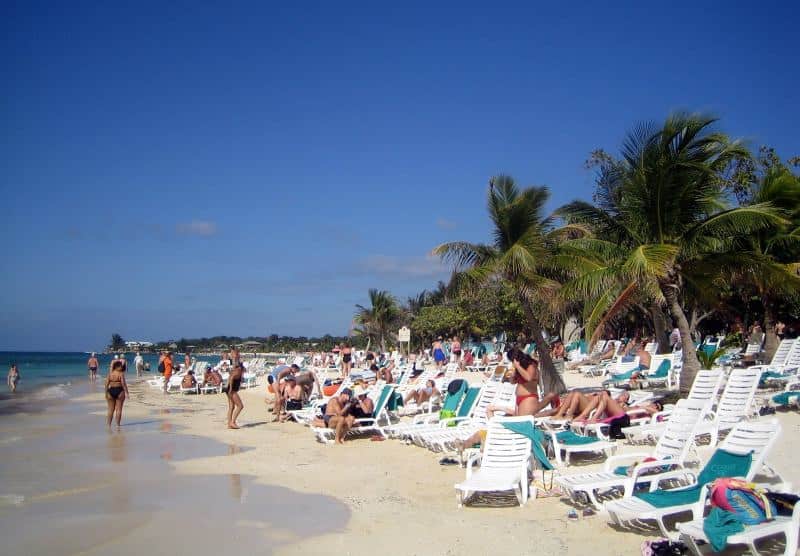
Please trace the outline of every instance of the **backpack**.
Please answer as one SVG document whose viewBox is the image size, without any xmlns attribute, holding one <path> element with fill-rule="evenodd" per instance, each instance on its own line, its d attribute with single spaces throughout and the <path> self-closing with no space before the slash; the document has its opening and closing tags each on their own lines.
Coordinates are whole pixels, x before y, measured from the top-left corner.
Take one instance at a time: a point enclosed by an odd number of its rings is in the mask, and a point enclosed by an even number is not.
<svg viewBox="0 0 800 556">
<path fill-rule="evenodd" d="M 775 504 L 767 497 L 765 491 L 756 487 L 755 484 L 738 479 L 730 478 L 719 478 L 711 485 L 710 504 L 731 513 L 740 522 L 745 525 L 753 525 L 772 520 L 776 512 Z"/>
</svg>

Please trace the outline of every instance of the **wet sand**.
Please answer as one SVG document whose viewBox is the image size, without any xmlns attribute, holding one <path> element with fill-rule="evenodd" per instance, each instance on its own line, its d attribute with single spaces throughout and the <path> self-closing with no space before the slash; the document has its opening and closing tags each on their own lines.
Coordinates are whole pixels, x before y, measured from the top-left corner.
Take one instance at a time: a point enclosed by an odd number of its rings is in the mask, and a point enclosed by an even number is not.
<svg viewBox="0 0 800 556">
<path fill-rule="evenodd" d="M 51 404 L 34 413 L 4 417 L 0 431 L 0 530 L 4 554 L 105 554 L 112 550 L 118 554 L 167 553 L 217 554 L 234 550 L 268 555 L 280 546 L 302 537 L 343 530 L 350 516 L 344 503 L 322 495 L 295 492 L 283 486 L 256 484 L 254 477 L 241 473 L 232 458 L 251 449 L 182 433 L 171 417 L 179 412 L 156 411 L 131 403 L 121 430 L 106 430 L 100 414 L 106 402 L 93 400 Z M 174 464 L 200 458 L 214 458 L 213 474 L 192 476 L 175 473 Z M 300 514 L 312 519 L 308 523 L 297 519 Z"/>
</svg>

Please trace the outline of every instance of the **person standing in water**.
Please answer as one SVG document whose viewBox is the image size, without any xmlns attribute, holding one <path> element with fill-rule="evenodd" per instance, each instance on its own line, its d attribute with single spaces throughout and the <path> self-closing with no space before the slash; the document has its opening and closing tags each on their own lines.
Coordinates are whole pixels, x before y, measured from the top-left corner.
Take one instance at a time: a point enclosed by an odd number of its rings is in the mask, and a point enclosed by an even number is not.
<svg viewBox="0 0 800 556">
<path fill-rule="evenodd" d="M 121 425 L 121 418 L 123 405 L 125 400 L 129 395 L 127 384 L 125 378 L 126 365 L 124 360 L 115 360 L 112 364 L 111 369 L 106 378 L 105 385 L 105 394 L 108 406 L 107 419 L 107 426 L 111 427 L 112 419 L 116 414 L 116 422 L 118 430 Z"/>
<path fill-rule="evenodd" d="M 7 379 L 7 383 L 9 388 L 12 393 L 16 391 L 18 383 L 21 377 L 20 376 L 17 365 L 16 363 L 12 363 L 9 371 Z"/>
<path fill-rule="evenodd" d="M 145 367 L 144 359 L 141 355 L 140 352 L 136 352 L 136 355 L 134 359 L 134 365 L 137 373 L 137 377 L 141 377 L 144 371 Z"/>
<path fill-rule="evenodd" d="M 97 376 L 97 371 L 99 364 L 97 357 L 95 352 L 92 352 L 90 357 L 87 362 L 87 366 L 90 380 L 92 381 L 96 380 Z"/>
<path fill-rule="evenodd" d="M 229 429 L 238 429 L 240 428 L 236 422 L 236 420 L 243 409 L 243 403 L 239 394 L 244 371 L 244 369 L 241 363 L 236 363 L 230 373 L 227 391 L 228 406 L 227 421 L 227 425 Z"/>
</svg>

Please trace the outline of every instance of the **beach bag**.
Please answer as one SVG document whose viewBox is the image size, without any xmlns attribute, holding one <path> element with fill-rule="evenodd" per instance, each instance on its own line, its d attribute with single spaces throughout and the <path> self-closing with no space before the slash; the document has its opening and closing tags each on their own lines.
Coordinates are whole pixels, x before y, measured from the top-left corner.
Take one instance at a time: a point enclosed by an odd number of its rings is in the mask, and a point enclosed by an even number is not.
<svg viewBox="0 0 800 556">
<path fill-rule="evenodd" d="M 680 556 L 688 552 L 688 548 L 683 542 L 674 542 L 665 538 L 643 541 L 641 548 L 641 552 L 642 556 Z"/>
<path fill-rule="evenodd" d="M 753 525 L 772 520 L 776 512 L 775 505 L 766 495 L 765 491 L 756 487 L 755 484 L 738 479 L 724 477 L 716 479 L 711 486 L 710 500 L 712 505 L 733 514 L 738 521 L 745 525 Z"/>
<path fill-rule="evenodd" d="M 788 493 L 772 492 L 767 491 L 766 496 L 774 505 L 776 510 L 776 514 L 782 516 L 791 517 L 793 513 L 794 507 L 800 498 L 796 495 Z"/>
<path fill-rule="evenodd" d="M 439 419 L 441 420 L 456 417 L 456 412 L 451 410 L 440 410 L 439 415 Z M 453 421 L 446 425 L 450 427 L 455 427 L 457 424 L 457 422 Z"/>
<path fill-rule="evenodd" d="M 625 414 L 610 421 L 609 424 L 609 430 L 608 434 L 611 439 L 623 439 L 626 437 L 622 432 L 622 428 L 627 427 L 631 424 L 629 415 Z"/>
<path fill-rule="evenodd" d="M 546 472 L 543 468 L 541 471 L 541 479 L 537 479 L 534 472 L 532 488 L 535 489 L 536 497 L 537 498 L 561 497 L 564 493 L 560 486 L 554 484 L 555 471 L 550 471 L 549 481 L 546 476 Z"/>
</svg>

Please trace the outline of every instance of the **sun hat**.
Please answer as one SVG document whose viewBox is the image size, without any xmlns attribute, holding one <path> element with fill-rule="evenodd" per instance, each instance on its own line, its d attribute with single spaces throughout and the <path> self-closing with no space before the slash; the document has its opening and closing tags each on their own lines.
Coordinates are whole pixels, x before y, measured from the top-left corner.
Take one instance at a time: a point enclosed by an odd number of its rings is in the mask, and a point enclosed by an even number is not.
<svg viewBox="0 0 800 556">
<path fill-rule="evenodd" d="M 355 397 L 359 397 L 367 394 L 367 390 L 362 386 L 355 386 L 354 391 L 354 395 Z"/>
</svg>

